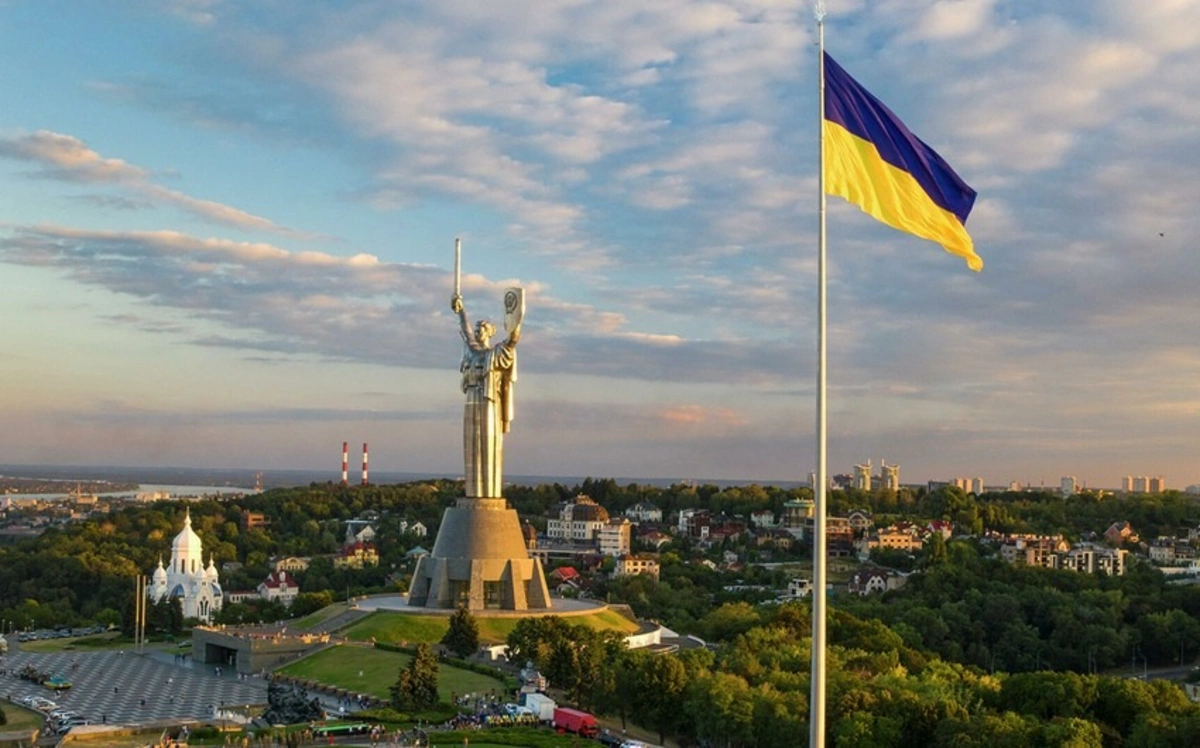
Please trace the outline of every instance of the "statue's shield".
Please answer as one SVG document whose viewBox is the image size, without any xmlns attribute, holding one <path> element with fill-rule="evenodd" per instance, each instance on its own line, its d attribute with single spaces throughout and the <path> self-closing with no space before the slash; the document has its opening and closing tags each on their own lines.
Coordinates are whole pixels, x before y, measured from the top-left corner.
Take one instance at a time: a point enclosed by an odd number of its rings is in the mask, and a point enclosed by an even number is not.
<svg viewBox="0 0 1200 748">
<path fill-rule="evenodd" d="M 525 311 L 525 292 L 523 288 L 517 287 L 507 288 L 504 297 L 505 323 L 505 331 L 510 334 L 522 323 Z"/>
</svg>

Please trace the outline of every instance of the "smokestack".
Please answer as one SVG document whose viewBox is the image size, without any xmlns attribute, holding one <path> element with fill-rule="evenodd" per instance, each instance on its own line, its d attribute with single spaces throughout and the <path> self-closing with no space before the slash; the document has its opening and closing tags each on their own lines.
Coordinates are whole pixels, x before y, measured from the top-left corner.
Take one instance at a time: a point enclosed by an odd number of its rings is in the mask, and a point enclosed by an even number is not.
<svg viewBox="0 0 1200 748">
<path fill-rule="evenodd" d="M 342 463 L 342 475 L 341 482 L 343 486 L 348 485 L 348 442 L 343 442 Z"/>
<path fill-rule="evenodd" d="M 362 485 L 364 486 L 368 485 L 368 444 L 364 442 L 363 447 L 362 477 Z"/>
</svg>

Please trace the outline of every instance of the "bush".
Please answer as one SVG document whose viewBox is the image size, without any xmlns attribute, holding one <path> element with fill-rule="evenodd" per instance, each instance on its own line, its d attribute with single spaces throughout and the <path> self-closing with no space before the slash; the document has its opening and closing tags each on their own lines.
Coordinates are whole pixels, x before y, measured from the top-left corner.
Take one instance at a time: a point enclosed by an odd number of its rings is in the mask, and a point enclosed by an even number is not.
<svg viewBox="0 0 1200 748">
<path fill-rule="evenodd" d="M 7 724 L 7 718 L 4 712 L 3 708 L 0 708 L 0 725 Z"/>
<path fill-rule="evenodd" d="M 356 711 L 353 715 L 356 719 L 393 724 L 415 724 L 419 721 L 423 724 L 429 723 L 436 724 L 444 722 L 452 718 L 458 714 L 458 709 L 441 701 L 435 708 L 413 712 L 402 712 L 389 707 L 385 707 Z"/>
<path fill-rule="evenodd" d="M 463 744 L 465 740 L 484 742 L 497 745 L 521 746 L 525 748 L 559 748 L 564 744 L 562 736 L 551 730 L 522 727 L 507 727 L 494 729 L 467 731 L 438 731 L 436 735 L 438 744 L 458 745 Z M 590 745 L 593 741 L 580 741 Z"/>
</svg>

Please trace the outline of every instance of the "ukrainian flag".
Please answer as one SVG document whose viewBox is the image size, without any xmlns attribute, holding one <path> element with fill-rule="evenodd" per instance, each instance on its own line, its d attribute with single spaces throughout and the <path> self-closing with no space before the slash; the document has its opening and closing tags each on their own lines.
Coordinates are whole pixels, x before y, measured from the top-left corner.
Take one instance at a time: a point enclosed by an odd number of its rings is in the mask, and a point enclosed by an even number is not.
<svg viewBox="0 0 1200 748">
<path fill-rule="evenodd" d="M 966 184 L 936 152 L 918 138 L 881 102 L 866 90 L 825 53 L 825 99 L 823 129 L 825 164 L 825 192 L 847 199 L 878 220 L 895 228 L 938 243 L 947 251 L 964 258 L 971 270 L 978 271 L 984 267 L 965 228 L 965 222 L 976 198 L 976 192 Z"/>
</svg>

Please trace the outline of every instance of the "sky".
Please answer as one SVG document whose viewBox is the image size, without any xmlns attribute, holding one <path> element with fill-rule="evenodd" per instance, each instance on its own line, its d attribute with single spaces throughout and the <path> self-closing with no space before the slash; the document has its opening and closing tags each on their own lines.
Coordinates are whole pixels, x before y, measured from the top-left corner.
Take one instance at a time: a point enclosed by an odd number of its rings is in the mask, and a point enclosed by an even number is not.
<svg viewBox="0 0 1200 748">
<path fill-rule="evenodd" d="M 370 442 L 373 469 L 462 474 L 460 341 L 451 308 L 454 238 L 463 239 L 463 295 L 469 316 L 501 320 L 503 289 L 519 284 L 527 293 L 514 423 L 505 443 L 508 474 L 781 481 L 805 480 L 815 466 L 817 150 L 817 29 L 810 4 L 775 0 L 523 0 L 411 2 L 0 0 L 0 463 L 326 469 L 337 477 L 342 442 Z M 988 485 L 1055 485 L 1068 474 L 1090 487 L 1119 487 L 1122 475 L 1164 475 L 1168 489 L 1200 483 L 1200 254 L 1200 2 L 1110 0 L 828 0 L 826 49 L 980 193 L 966 226 L 986 267 L 977 274 L 936 245 L 885 227 L 836 197 L 828 204 L 829 473 L 864 462 L 900 464 L 902 483 L 981 476 Z"/>
</svg>

